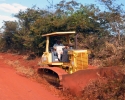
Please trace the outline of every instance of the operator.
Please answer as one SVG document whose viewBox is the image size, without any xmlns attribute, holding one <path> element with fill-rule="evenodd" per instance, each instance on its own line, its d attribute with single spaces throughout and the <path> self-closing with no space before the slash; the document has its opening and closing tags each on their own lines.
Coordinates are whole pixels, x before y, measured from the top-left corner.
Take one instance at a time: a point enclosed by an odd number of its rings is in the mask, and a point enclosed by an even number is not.
<svg viewBox="0 0 125 100">
<path fill-rule="evenodd" d="M 57 54 L 59 62 L 61 60 L 61 56 L 63 52 L 64 45 L 62 44 L 60 40 L 57 40 L 57 41 L 54 45 L 53 47 Z"/>
<path fill-rule="evenodd" d="M 62 58 L 62 62 L 69 62 L 69 59 L 68 52 L 70 49 L 68 43 L 67 45 L 66 43 L 65 48 L 63 48 Z"/>
</svg>

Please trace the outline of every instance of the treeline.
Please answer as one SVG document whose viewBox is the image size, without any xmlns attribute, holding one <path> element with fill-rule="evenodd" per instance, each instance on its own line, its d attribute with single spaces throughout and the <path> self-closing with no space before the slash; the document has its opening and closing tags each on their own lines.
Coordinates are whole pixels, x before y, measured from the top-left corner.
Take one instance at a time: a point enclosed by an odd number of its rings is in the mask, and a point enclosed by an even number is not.
<svg viewBox="0 0 125 100">
<path fill-rule="evenodd" d="M 43 34 L 59 31 L 76 31 L 80 36 L 82 45 L 81 48 L 85 48 L 90 49 L 93 53 L 92 57 L 95 57 L 99 53 L 106 43 L 110 43 L 108 42 L 115 43 L 112 41 L 117 41 L 118 45 L 123 45 L 124 35 L 124 31 L 125 27 L 124 22 L 125 18 L 124 11 L 122 8 L 122 5 L 115 5 L 115 0 L 98 0 L 98 3 L 103 4 L 107 10 L 103 11 L 98 7 L 99 6 L 93 4 L 89 5 L 85 5 L 77 2 L 74 0 L 68 1 L 64 0 L 63 0 L 58 3 L 59 4 L 53 5 L 50 1 L 50 5 L 45 9 L 41 9 L 34 6 L 31 8 L 29 8 L 24 11 L 20 11 L 15 15 L 14 16 L 19 20 L 17 21 L 4 21 L 3 27 L 1 27 L 5 30 L 1 33 L 0 44 L 0 50 L 3 51 L 7 51 L 24 53 L 25 52 L 29 53 L 33 52 L 38 55 L 41 55 L 45 48 L 45 38 L 42 37 L 42 33 Z M 51 43 L 55 40 L 53 39 L 52 38 Z"/>
</svg>

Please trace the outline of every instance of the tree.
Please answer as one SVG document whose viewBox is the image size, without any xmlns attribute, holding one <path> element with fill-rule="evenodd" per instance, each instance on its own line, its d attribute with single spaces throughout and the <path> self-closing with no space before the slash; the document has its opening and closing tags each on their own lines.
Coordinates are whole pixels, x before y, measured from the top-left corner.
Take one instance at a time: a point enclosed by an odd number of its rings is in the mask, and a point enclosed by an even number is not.
<svg viewBox="0 0 125 100">
<path fill-rule="evenodd" d="M 108 11 L 104 11 L 102 15 L 103 19 L 107 20 L 109 27 L 110 30 L 112 34 L 117 34 L 118 35 L 118 39 L 120 42 L 120 37 L 121 33 L 123 33 L 124 28 L 124 24 L 125 16 L 124 15 L 125 13 L 122 8 L 123 5 L 121 3 L 120 5 L 116 4 L 115 3 L 116 0 L 98 0 L 99 2 L 106 6 L 107 10 Z"/>
<path fill-rule="evenodd" d="M 3 34 L 2 41 L 5 41 L 3 42 L 4 44 L 6 49 L 12 49 L 14 43 L 13 38 L 15 33 L 16 34 L 18 31 L 18 23 L 15 21 L 4 21 L 4 25 L 2 27 L 4 30 Z"/>
</svg>

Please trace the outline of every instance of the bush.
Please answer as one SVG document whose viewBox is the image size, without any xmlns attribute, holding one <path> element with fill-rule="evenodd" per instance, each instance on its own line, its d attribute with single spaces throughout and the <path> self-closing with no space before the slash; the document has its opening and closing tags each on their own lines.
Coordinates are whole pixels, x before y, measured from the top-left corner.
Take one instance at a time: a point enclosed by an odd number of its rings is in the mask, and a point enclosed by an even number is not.
<svg viewBox="0 0 125 100">
<path fill-rule="evenodd" d="M 115 78 L 101 78 L 94 82 L 93 82 L 84 89 L 82 96 L 82 98 L 85 98 L 82 100 L 125 100 L 125 75 L 122 74 Z"/>
</svg>

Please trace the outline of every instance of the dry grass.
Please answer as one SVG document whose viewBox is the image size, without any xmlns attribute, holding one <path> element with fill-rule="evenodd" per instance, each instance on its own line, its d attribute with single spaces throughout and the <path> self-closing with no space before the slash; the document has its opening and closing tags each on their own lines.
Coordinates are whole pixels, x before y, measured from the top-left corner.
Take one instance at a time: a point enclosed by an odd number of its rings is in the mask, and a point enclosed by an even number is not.
<svg viewBox="0 0 125 100">
<path fill-rule="evenodd" d="M 83 90 L 82 98 L 85 98 L 80 100 L 125 100 L 125 75 L 121 76 L 123 77 L 117 78 L 119 77 L 115 78 L 111 79 L 112 78 L 101 78 L 91 84 L 87 87 L 86 87 L 84 91 Z"/>
<path fill-rule="evenodd" d="M 16 69 L 17 73 L 24 76 L 29 77 L 33 76 L 35 74 L 35 70 L 32 68 L 26 68 L 25 66 L 21 65 L 19 61 L 18 60 L 14 61 L 6 60 L 5 63 L 9 64 L 11 66 Z"/>
</svg>

